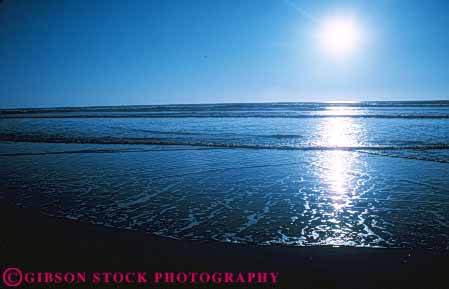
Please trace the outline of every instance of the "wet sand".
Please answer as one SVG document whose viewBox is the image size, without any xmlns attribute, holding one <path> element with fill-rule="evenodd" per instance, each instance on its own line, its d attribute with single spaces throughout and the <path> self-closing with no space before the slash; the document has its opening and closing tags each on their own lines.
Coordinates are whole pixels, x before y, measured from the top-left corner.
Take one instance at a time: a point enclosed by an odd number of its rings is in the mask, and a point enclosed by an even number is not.
<svg viewBox="0 0 449 289">
<path fill-rule="evenodd" d="M 199 241 L 184 241 L 163 238 L 135 231 L 121 230 L 45 216 L 36 210 L 19 208 L 4 204 L 0 206 L 0 257 L 2 270 L 13 265 L 25 271 L 85 271 L 89 272 L 102 271 L 142 271 L 151 272 L 206 271 L 253 272 L 258 271 L 279 272 L 279 283 L 275 285 L 224 285 L 218 286 L 213 284 L 179 285 L 180 288 L 354 288 L 449 288 L 449 254 L 425 251 L 398 249 L 307 247 L 256 246 Z M 134 284 L 127 285 L 121 284 L 118 288 L 134 288 L 138 287 L 155 288 L 173 288 L 173 285 L 157 286 L 153 284 L 138 285 Z M 71 289 L 87 287 L 71 285 Z"/>
</svg>

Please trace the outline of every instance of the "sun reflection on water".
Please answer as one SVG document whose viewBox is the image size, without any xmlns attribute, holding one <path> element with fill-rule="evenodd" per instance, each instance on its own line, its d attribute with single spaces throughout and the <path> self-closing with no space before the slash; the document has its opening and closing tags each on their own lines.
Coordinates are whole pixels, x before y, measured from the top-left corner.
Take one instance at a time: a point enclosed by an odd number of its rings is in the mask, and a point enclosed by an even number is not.
<svg viewBox="0 0 449 289">
<path fill-rule="evenodd" d="M 314 216 L 319 218 L 319 222 L 314 223 L 311 234 L 320 236 L 320 244 L 339 246 L 352 244 L 358 234 L 353 226 L 354 215 L 353 205 L 355 201 L 360 197 L 359 178 L 363 179 L 363 174 L 360 174 L 361 167 L 361 163 L 357 153 L 348 149 L 358 145 L 361 141 L 359 138 L 363 132 L 360 126 L 353 122 L 352 118 L 345 118 L 338 117 L 334 118 L 324 119 L 318 130 L 320 146 L 335 148 L 335 150 L 322 151 L 319 155 L 316 165 L 316 175 L 319 180 L 320 185 L 319 197 L 321 210 Z"/>
<path fill-rule="evenodd" d="M 358 142 L 355 136 L 357 128 L 350 118 L 330 118 L 324 120 L 321 128 L 320 129 L 320 135 L 321 139 L 320 141 L 323 146 L 338 147 L 348 147 L 356 145 Z"/>
<path fill-rule="evenodd" d="M 321 154 L 320 165 L 321 169 L 319 173 L 321 178 L 327 185 L 327 192 L 332 202 L 333 207 L 338 211 L 346 207 L 350 204 L 350 200 L 354 192 L 353 176 L 351 175 L 352 167 L 356 157 L 354 153 L 338 150 L 338 148 L 346 148 L 352 147 L 358 143 L 357 132 L 358 127 L 352 123 L 351 118 L 334 118 L 325 120 L 320 131 L 321 141 L 325 146 L 337 148 L 337 150 Z"/>
</svg>

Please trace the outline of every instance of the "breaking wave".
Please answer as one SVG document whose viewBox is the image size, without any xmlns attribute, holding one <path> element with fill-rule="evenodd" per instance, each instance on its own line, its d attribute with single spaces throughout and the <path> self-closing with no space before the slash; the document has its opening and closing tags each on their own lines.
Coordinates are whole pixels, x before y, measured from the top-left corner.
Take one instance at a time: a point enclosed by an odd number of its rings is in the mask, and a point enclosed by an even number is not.
<svg viewBox="0 0 449 289">
<path fill-rule="evenodd" d="M 4 134 L 0 134 L 0 141 L 52 143 L 83 144 L 111 144 L 134 145 L 162 145 L 185 146 L 197 146 L 204 147 L 227 148 L 256 149 L 300 150 L 342 150 L 346 151 L 365 150 L 449 150 L 449 143 L 420 144 L 402 145 L 364 145 L 342 146 L 316 145 L 282 144 L 239 143 L 211 141 L 205 140 L 181 140 L 154 138 L 130 138 L 108 137 L 84 137 L 62 136 L 26 135 Z M 277 135 L 272 135 L 273 138 L 286 137 L 284 138 L 297 137 L 288 135 L 283 136 Z"/>
</svg>

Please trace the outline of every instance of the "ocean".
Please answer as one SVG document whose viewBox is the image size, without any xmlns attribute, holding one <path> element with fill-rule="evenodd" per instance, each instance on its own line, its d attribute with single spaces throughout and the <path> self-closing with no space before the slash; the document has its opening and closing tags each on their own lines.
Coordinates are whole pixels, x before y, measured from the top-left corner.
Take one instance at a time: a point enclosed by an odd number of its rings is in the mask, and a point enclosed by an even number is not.
<svg viewBox="0 0 449 289">
<path fill-rule="evenodd" d="M 422 248 L 440 251 L 449 251 L 449 101 L 426 102 L 289 103 L 225 104 L 95 107 L 40 109 L 0 109 L 0 201 L 20 207 L 35 208 L 48 215 L 78 220 L 103 226 L 142 231 L 175 239 L 204 240 L 263 245 L 379 247 L 386 248 Z"/>
</svg>

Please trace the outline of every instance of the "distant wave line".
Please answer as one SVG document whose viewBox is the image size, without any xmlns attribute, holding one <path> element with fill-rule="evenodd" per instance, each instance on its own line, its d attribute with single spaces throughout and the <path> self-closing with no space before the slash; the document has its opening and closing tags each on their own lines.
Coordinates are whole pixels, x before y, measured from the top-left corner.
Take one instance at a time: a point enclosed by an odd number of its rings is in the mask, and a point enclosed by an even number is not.
<svg viewBox="0 0 449 289">
<path fill-rule="evenodd" d="M 378 145 L 346 146 L 307 145 L 299 146 L 289 145 L 257 144 L 231 143 L 224 143 L 201 141 L 192 141 L 166 140 L 154 138 L 123 138 L 105 137 L 101 138 L 89 137 L 82 137 L 78 138 L 74 137 L 53 136 L 49 137 L 35 136 L 19 136 L 8 134 L 0 134 L 0 141 L 43 143 L 98 144 L 111 144 L 134 145 L 165 145 L 190 146 L 243 149 L 265 149 L 288 150 L 338 150 L 343 151 L 374 150 L 378 151 L 383 150 L 449 150 L 449 143 L 414 145 Z"/>
<path fill-rule="evenodd" d="M 109 127 L 113 129 L 124 130 L 129 130 L 151 134 L 163 135 L 180 136 L 204 136 L 223 137 L 227 137 L 232 136 L 230 137 L 249 138 L 271 138 L 286 139 L 299 138 L 303 138 L 303 135 L 295 134 L 271 134 L 273 135 L 265 134 L 267 135 L 261 134 L 248 134 L 227 132 L 225 133 L 220 133 L 198 132 L 174 131 L 164 131 L 143 129 L 131 128 L 123 128 L 115 126 L 116 127 Z"/>
<path fill-rule="evenodd" d="M 303 114 L 290 115 L 274 114 L 106 114 L 84 115 L 7 115 L 0 115 L 0 119 L 62 119 L 97 118 L 371 118 L 394 119 L 449 119 L 449 114 L 328 114 L 324 115 L 314 114 L 309 115 Z"/>
<path fill-rule="evenodd" d="M 167 111 L 210 111 L 214 110 L 223 111 L 235 110 L 233 111 L 250 110 L 276 110 L 280 109 L 297 110 L 323 110 L 329 108 L 341 107 L 362 108 L 445 108 L 449 108 L 449 100 L 441 100 L 437 101 L 379 101 L 357 102 L 282 102 L 260 103 L 227 103 L 205 104 L 183 104 L 161 105 L 133 105 L 111 106 L 64 107 L 30 108 L 18 108 L 0 109 L 0 115 L 5 114 L 43 113 L 50 113 L 57 112 L 61 113 L 76 112 L 148 112 L 152 111 L 156 112 Z"/>
</svg>

